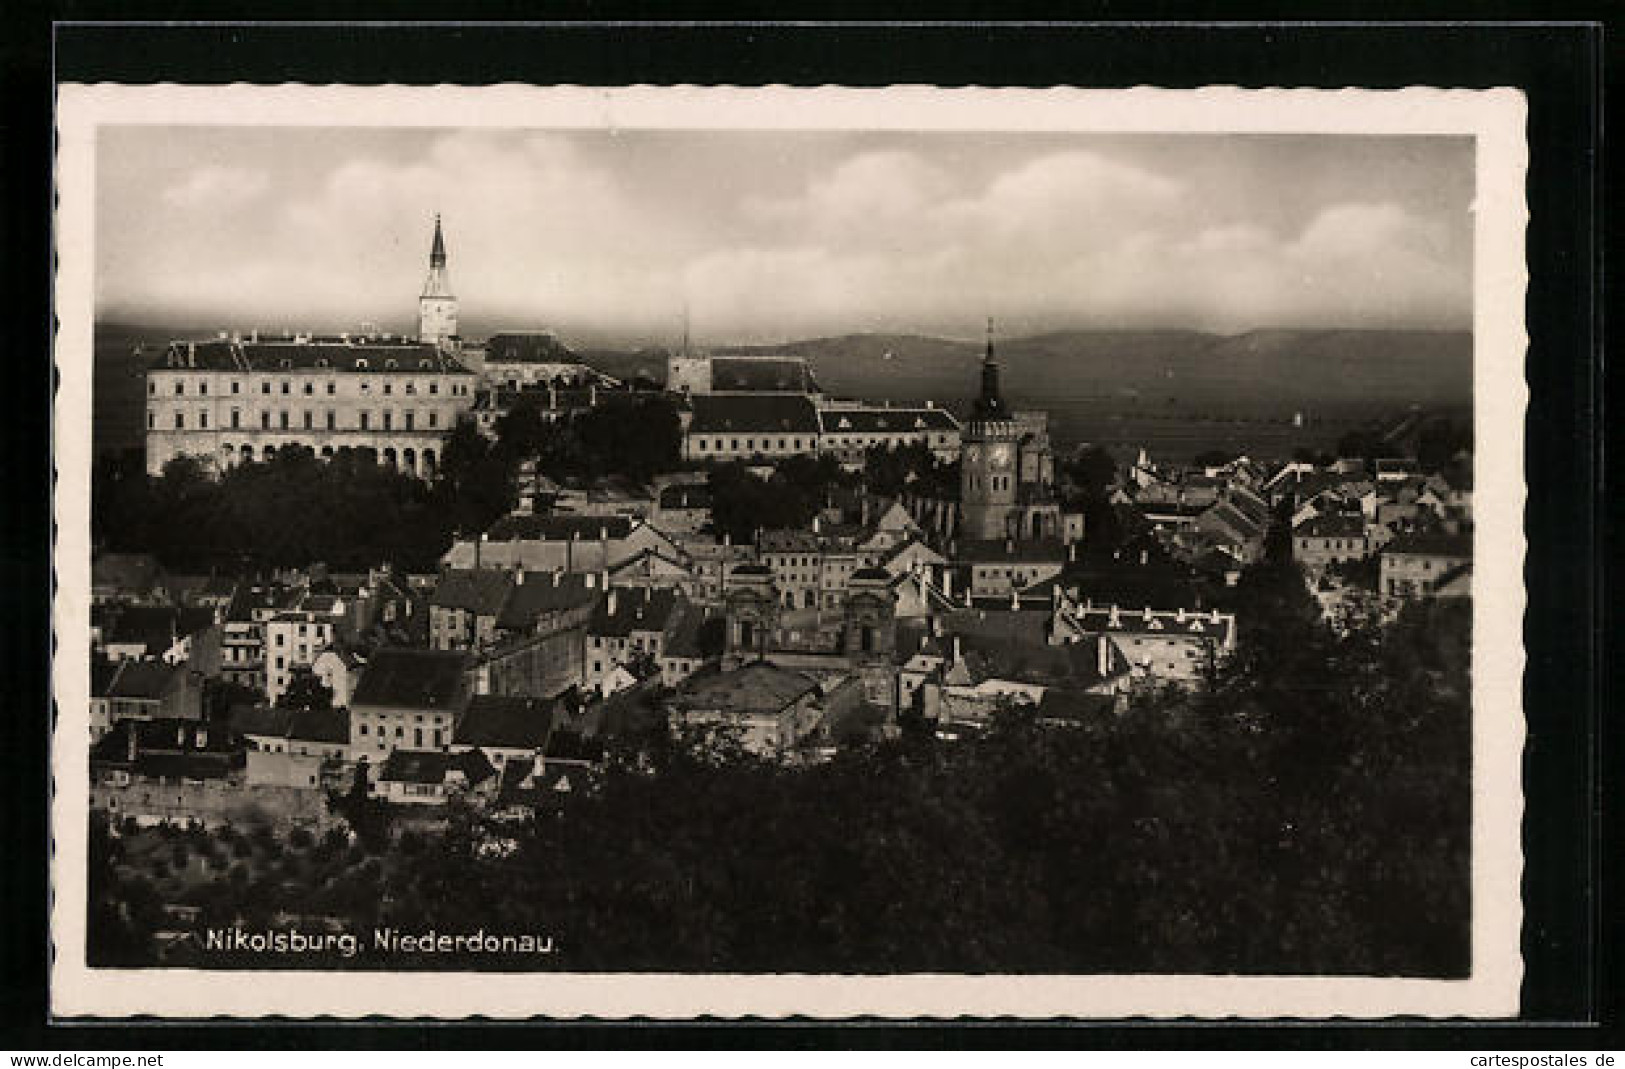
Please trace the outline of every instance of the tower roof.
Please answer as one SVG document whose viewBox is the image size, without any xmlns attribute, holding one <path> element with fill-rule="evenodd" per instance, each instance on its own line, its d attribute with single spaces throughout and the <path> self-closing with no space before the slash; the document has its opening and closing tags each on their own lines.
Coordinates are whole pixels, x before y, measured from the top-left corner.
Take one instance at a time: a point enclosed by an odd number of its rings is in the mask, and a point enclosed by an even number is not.
<svg viewBox="0 0 1625 1069">
<path fill-rule="evenodd" d="M 431 267 L 443 268 L 446 264 L 447 257 L 444 242 L 440 216 L 437 212 L 435 219 L 435 225 L 430 260 Z"/>
<path fill-rule="evenodd" d="M 987 321 L 987 337 L 981 376 L 981 391 L 973 406 L 973 418 L 981 420 L 1008 419 L 1010 413 L 1001 396 L 999 385 L 999 366 L 994 357 L 993 332 L 993 320 L 990 316 Z"/>
</svg>

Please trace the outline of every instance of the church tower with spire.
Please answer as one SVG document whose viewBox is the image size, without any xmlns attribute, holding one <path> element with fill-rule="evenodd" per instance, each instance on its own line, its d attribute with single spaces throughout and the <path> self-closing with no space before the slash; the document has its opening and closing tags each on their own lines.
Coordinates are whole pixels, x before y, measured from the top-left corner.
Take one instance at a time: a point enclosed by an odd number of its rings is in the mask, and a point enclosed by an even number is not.
<svg viewBox="0 0 1625 1069">
<path fill-rule="evenodd" d="M 457 335 L 457 300 L 452 292 L 446 267 L 447 258 L 440 217 L 436 214 L 428 274 L 419 301 L 419 341 L 445 348 L 449 347 Z"/>
<path fill-rule="evenodd" d="M 973 405 L 972 415 L 964 430 L 961 449 L 961 507 L 960 532 L 963 537 L 973 539 L 1004 539 L 1009 532 L 1008 519 L 1016 507 L 1019 481 L 1018 452 L 1021 429 L 1000 393 L 999 366 L 994 356 L 993 321 L 989 317 L 986 346 L 981 371 L 981 390 Z"/>
</svg>

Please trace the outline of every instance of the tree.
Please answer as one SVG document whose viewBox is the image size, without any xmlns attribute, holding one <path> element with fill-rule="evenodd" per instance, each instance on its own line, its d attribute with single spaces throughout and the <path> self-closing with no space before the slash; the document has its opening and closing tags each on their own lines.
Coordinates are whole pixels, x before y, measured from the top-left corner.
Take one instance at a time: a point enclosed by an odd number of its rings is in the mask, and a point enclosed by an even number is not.
<svg viewBox="0 0 1625 1069">
<path fill-rule="evenodd" d="M 1114 457 L 1104 448 L 1096 446 L 1084 446 L 1063 462 L 1061 468 L 1062 474 L 1085 499 L 1104 499 L 1117 478 L 1117 465 Z"/>
<path fill-rule="evenodd" d="M 278 704 L 282 708 L 302 710 L 331 710 L 334 690 L 324 683 L 309 666 L 300 665 L 294 669 L 289 683 Z"/>
</svg>

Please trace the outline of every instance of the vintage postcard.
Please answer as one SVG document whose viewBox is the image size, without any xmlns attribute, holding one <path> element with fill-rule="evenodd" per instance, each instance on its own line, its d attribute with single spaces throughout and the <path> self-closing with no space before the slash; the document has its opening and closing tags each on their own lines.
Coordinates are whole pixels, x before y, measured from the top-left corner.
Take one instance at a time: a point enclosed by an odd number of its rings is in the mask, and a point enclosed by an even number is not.
<svg viewBox="0 0 1625 1069">
<path fill-rule="evenodd" d="M 729 1018 L 1508 1018 L 1520 1009 L 1525 105 L 1515 90 L 1199 90 L 214 86 L 59 87 L 52 915 L 52 1008 L 60 1017 Z"/>
</svg>

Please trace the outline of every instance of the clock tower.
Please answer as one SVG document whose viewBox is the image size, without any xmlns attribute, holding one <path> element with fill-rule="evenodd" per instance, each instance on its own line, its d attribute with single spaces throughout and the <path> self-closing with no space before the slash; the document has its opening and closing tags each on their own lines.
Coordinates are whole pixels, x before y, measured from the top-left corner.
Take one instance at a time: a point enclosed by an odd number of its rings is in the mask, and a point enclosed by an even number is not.
<svg viewBox="0 0 1625 1069">
<path fill-rule="evenodd" d="M 961 459 L 961 536 L 972 539 L 1002 539 L 1008 536 L 1008 518 L 1016 507 L 1019 481 L 1018 460 L 1019 426 L 999 393 L 999 366 L 994 358 L 992 321 L 990 317 L 981 377 L 981 391 L 974 403 L 971 417 L 962 436 Z"/>
</svg>

